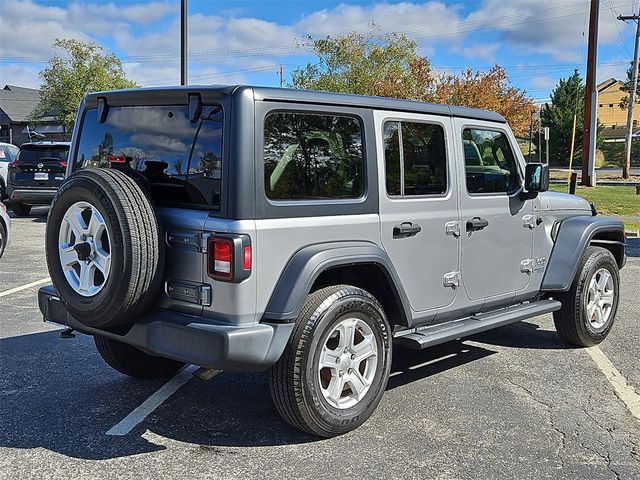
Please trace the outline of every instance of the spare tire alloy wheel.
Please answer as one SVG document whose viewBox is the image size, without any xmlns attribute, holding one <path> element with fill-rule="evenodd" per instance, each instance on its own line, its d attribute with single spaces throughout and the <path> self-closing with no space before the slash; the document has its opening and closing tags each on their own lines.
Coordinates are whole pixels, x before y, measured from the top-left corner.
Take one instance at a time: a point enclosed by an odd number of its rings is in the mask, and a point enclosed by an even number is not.
<svg viewBox="0 0 640 480">
<path fill-rule="evenodd" d="M 59 234 L 58 246 L 60 262 L 66 279 L 73 290 L 81 296 L 88 297 L 95 295 L 100 292 L 107 282 L 111 267 L 111 246 L 112 242 L 107 224 L 99 210 L 93 205 L 84 201 L 74 203 L 69 207 L 64 215 Z"/>
<path fill-rule="evenodd" d="M 163 234 L 149 195 L 125 173 L 112 169 L 88 169 L 77 171 L 65 180 L 56 194 L 49 212 L 46 234 L 47 263 L 52 281 L 67 312 L 78 322 L 88 327 L 100 329 L 130 325 L 141 318 L 154 303 L 161 290 L 163 280 L 164 252 Z"/>
</svg>

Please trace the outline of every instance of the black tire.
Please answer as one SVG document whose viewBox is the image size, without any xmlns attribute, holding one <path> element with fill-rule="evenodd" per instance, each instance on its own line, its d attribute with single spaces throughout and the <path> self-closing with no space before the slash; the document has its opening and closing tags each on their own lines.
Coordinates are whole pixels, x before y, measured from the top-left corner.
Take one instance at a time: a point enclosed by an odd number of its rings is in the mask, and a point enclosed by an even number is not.
<svg viewBox="0 0 640 480">
<path fill-rule="evenodd" d="M 105 328 L 130 324 L 151 307 L 161 288 L 164 268 L 164 246 L 161 227 L 158 221 L 150 198 L 133 180 L 123 173 L 112 169 L 83 169 L 65 180 L 54 198 L 47 221 L 46 240 L 47 263 L 52 281 L 66 310 L 77 320 L 90 327 Z M 112 236 L 110 240 L 111 270 L 101 290 L 92 296 L 83 296 L 74 290 L 65 277 L 59 257 L 58 249 L 59 235 L 64 216 L 68 209 L 77 202 L 87 202 L 101 214 Z"/>
<path fill-rule="evenodd" d="M 22 203 L 11 203 L 11 208 L 14 214 L 18 217 L 25 217 L 29 215 L 31 211 L 32 207 L 31 205 L 26 205 Z"/>
<path fill-rule="evenodd" d="M 577 346 L 586 347 L 597 345 L 605 339 L 613 326 L 619 300 L 619 270 L 615 259 L 609 250 L 599 247 L 589 246 L 582 257 L 575 277 L 569 291 L 554 294 L 554 298 L 562 302 L 562 308 L 552 314 L 557 332 L 562 339 Z M 610 273 L 614 289 L 613 300 L 608 319 L 601 327 L 595 328 L 589 319 L 587 313 L 587 302 L 589 298 L 589 283 L 596 273 L 603 268 Z"/>
<path fill-rule="evenodd" d="M 5 248 L 6 244 L 7 234 L 6 229 L 2 221 L 0 221 L 0 258 L 2 258 Z"/>
<path fill-rule="evenodd" d="M 270 391 L 277 410 L 287 423 L 300 430 L 321 437 L 331 437 L 343 434 L 358 427 L 368 419 L 379 403 L 385 390 L 391 366 L 392 346 L 392 336 L 384 310 L 375 298 L 364 290 L 349 285 L 339 285 L 321 289 L 309 295 L 299 316 L 287 346 L 280 359 L 269 371 Z M 370 386 L 356 404 L 347 408 L 339 408 L 329 403 L 321 391 L 321 374 L 318 370 L 320 356 L 326 338 L 343 319 L 354 317 L 366 323 L 371 329 L 377 350 L 375 361 L 376 369 Z"/>
<path fill-rule="evenodd" d="M 107 364 L 121 373 L 137 379 L 149 379 L 166 377 L 174 374 L 184 367 L 184 363 L 165 358 L 150 355 L 130 345 L 102 336 L 94 336 L 94 340 L 98 351 Z"/>
</svg>

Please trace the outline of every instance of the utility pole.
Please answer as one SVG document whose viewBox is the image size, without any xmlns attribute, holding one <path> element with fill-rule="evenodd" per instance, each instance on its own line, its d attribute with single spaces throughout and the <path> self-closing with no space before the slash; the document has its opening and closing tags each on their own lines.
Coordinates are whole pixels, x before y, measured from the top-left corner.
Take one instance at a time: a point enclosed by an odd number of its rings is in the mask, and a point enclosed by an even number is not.
<svg viewBox="0 0 640 480">
<path fill-rule="evenodd" d="M 631 88 L 630 88 L 628 108 L 627 127 L 625 136 L 624 159 L 622 176 L 625 180 L 630 178 L 630 168 L 633 122 L 633 116 L 636 99 L 639 64 L 638 60 L 640 43 L 640 11 L 638 15 L 618 16 L 617 19 L 624 21 L 630 20 L 635 21 L 637 25 L 636 30 L 634 57 L 632 71 Z"/>
<path fill-rule="evenodd" d="M 587 69 L 585 93 L 585 108 L 582 165 L 582 175 L 581 184 L 587 186 L 593 186 L 595 182 L 595 147 L 597 132 L 597 96 L 596 73 L 599 6 L 599 0 L 590 0 L 590 13 L 588 47 Z"/>
<path fill-rule="evenodd" d="M 283 88 L 284 84 L 284 65 L 280 64 L 279 67 L 279 82 L 280 88 Z"/>
<path fill-rule="evenodd" d="M 188 31 L 187 27 L 188 19 L 188 11 L 187 0 L 181 0 L 181 57 L 181 85 L 187 85 L 188 81 Z"/>
</svg>

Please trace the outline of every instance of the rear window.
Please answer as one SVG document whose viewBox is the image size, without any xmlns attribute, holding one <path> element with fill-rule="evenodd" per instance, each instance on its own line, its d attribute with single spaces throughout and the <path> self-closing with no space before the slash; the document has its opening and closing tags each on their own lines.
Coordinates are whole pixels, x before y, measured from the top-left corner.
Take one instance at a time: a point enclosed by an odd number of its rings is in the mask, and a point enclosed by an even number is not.
<svg viewBox="0 0 640 480">
<path fill-rule="evenodd" d="M 128 107 L 110 107 L 106 121 L 99 124 L 97 109 L 87 110 L 84 115 L 78 148 L 75 159 L 75 169 L 90 167 L 120 169 L 148 185 L 152 195 L 157 202 L 167 204 L 186 204 L 219 209 L 222 171 L 222 134 L 223 118 L 221 106 L 204 106 L 199 121 L 190 122 L 187 106 L 134 106 Z"/>
<path fill-rule="evenodd" d="M 42 163 L 53 162 L 58 163 L 62 161 L 66 161 L 69 153 L 69 147 L 64 145 L 58 146 L 36 146 L 24 145 L 19 152 L 17 158 L 24 163 L 38 162 Z"/>
</svg>

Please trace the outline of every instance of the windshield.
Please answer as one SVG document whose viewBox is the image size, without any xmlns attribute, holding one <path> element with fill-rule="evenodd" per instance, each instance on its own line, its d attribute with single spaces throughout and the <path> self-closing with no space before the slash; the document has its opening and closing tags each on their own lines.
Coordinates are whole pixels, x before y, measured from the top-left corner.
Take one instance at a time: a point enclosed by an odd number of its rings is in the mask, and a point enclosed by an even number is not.
<svg viewBox="0 0 640 480">
<path fill-rule="evenodd" d="M 223 118 L 221 108 L 217 106 L 204 106 L 199 120 L 191 123 L 187 106 L 137 106 L 133 107 L 110 107 L 106 121 L 99 124 L 97 109 L 86 110 L 83 120 L 78 148 L 75 158 L 74 169 L 89 167 L 120 169 L 147 184 L 152 195 L 157 202 L 170 204 L 193 204 L 216 209 L 220 208 L 220 195 L 222 163 L 222 130 Z"/>
<path fill-rule="evenodd" d="M 24 163 L 31 162 L 57 162 L 66 161 L 68 156 L 69 147 L 64 145 L 58 146 L 36 146 L 24 145 L 19 152 L 18 159 Z"/>
</svg>

